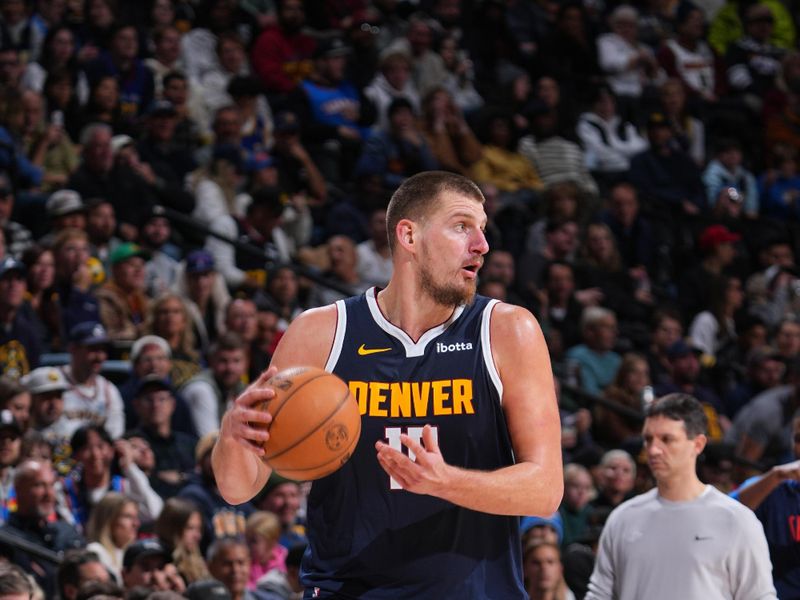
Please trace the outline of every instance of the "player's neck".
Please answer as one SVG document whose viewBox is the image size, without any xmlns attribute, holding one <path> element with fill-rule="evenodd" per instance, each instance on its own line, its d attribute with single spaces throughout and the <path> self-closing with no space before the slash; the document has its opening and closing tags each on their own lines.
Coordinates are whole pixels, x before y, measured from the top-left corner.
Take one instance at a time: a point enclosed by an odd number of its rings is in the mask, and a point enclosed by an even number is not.
<svg viewBox="0 0 800 600">
<path fill-rule="evenodd" d="M 401 286 L 391 281 L 378 295 L 377 300 L 382 313 L 392 324 L 398 327 L 416 341 L 428 330 L 447 321 L 455 310 L 455 306 L 445 306 L 437 303 L 416 287 L 411 285 Z"/>
<path fill-rule="evenodd" d="M 658 492 L 659 496 L 671 502 L 687 502 L 695 499 L 701 495 L 707 486 L 697 478 L 693 473 L 692 476 L 676 476 L 666 479 L 662 479 L 657 482 Z"/>
</svg>

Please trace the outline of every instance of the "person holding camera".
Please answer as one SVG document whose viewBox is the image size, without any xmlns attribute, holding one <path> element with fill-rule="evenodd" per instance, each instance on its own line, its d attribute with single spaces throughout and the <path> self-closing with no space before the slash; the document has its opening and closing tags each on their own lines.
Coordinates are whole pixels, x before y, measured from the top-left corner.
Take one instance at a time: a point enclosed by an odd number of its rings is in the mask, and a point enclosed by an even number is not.
<svg viewBox="0 0 800 600">
<path fill-rule="evenodd" d="M 759 213 L 759 195 L 758 188 L 754 175 L 742 166 L 743 155 L 740 143 L 732 139 L 718 141 L 716 157 L 710 161 L 702 175 L 703 183 L 706 189 L 708 205 L 717 216 L 736 218 L 743 215 L 749 218 L 757 218 Z"/>
</svg>

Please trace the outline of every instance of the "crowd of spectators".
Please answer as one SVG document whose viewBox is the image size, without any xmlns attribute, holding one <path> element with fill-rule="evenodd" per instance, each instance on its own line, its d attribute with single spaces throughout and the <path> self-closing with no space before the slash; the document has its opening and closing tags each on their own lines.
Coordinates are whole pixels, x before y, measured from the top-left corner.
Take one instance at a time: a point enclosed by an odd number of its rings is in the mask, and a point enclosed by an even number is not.
<svg viewBox="0 0 800 600">
<path fill-rule="evenodd" d="M 749 476 L 766 472 L 739 496 L 765 522 L 779 594 L 800 594 L 800 560 L 786 550 L 791 531 L 770 531 L 770 519 L 796 500 L 797 466 L 782 466 L 800 451 L 795 415 L 800 403 L 800 227 L 800 66 L 793 7 L 787 0 L 652 3 L 591 0 L 0 0 L 0 515 L 4 531 L 43 548 L 37 554 L 0 536 L 0 553 L 24 568 L 47 598 L 169 597 L 298 598 L 305 485 L 273 478 L 252 503 L 230 507 L 217 492 L 209 456 L 223 411 L 266 366 L 284 330 L 300 312 L 388 282 L 392 269 L 385 228 L 387 199 L 404 179 L 423 170 L 443 169 L 471 177 L 485 193 L 490 250 L 480 275 L 480 293 L 530 308 L 545 332 L 559 387 L 566 488 L 563 506 L 553 519 L 523 520 L 526 583 L 531 598 L 581 598 L 591 569 L 593 548 L 610 510 L 654 485 L 641 452 L 642 409 L 655 397 L 677 391 L 697 397 L 708 416 L 710 444 L 699 465 L 702 480 L 731 493 Z M 32 585 L 12 567 L 2 566 L 0 580 Z M 46 552 L 64 552 L 59 567 Z"/>
</svg>

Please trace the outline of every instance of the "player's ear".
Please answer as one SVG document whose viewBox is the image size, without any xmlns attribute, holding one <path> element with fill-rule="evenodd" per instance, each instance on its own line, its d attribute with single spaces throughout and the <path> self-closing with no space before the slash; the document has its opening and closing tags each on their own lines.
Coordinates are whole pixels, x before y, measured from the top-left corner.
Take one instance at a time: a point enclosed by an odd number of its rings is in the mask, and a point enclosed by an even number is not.
<svg viewBox="0 0 800 600">
<path fill-rule="evenodd" d="M 417 230 L 415 223 L 408 219 L 402 219 L 397 224 L 395 232 L 397 243 L 408 250 L 412 250 L 414 246 Z"/>
</svg>

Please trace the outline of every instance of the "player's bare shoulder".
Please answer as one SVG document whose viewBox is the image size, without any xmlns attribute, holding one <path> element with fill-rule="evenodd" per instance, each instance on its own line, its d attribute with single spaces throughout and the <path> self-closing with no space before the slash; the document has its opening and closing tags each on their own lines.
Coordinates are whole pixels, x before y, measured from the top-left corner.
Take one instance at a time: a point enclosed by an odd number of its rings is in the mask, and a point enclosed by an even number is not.
<svg viewBox="0 0 800 600">
<path fill-rule="evenodd" d="M 528 359 L 538 356 L 541 351 L 547 352 L 541 328 L 537 320 L 532 313 L 525 308 L 517 305 L 499 302 L 492 309 L 490 333 L 493 357 L 498 368 L 501 372 L 510 365 L 515 365 L 527 363 Z"/>
<path fill-rule="evenodd" d="M 307 310 L 300 314 L 291 324 L 282 337 L 277 347 L 271 364 L 275 366 L 280 370 L 290 366 L 303 365 L 324 367 L 332 347 L 337 325 L 338 313 L 336 305 L 333 304 Z"/>
</svg>

